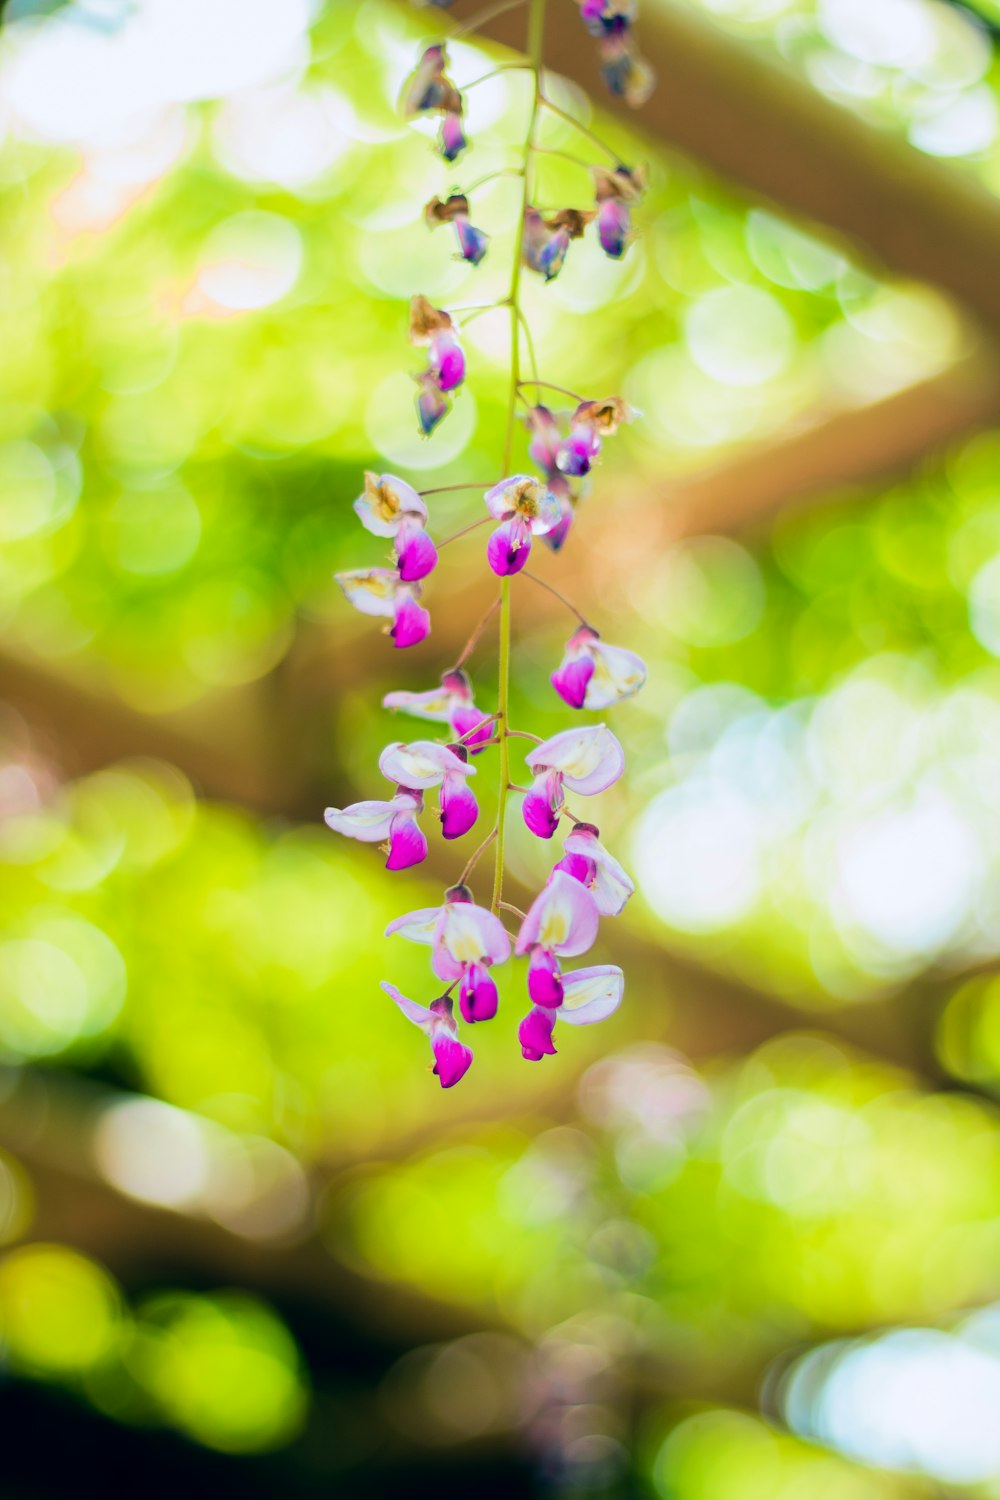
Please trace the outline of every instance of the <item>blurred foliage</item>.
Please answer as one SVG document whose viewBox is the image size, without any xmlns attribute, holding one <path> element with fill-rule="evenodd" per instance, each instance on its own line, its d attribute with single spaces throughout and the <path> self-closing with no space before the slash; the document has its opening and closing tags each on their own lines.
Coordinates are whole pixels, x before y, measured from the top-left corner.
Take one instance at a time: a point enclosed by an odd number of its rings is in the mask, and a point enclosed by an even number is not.
<svg viewBox="0 0 1000 1500">
<path fill-rule="evenodd" d="M 859 0 L 683 0 L 709 13 L 719 24 L 776 55 L 821 92 L 875 124 L 900 134 L 922 153 L 967 164 L 992 191 L 1000 190 L 1000 72 L 990 34 L 1000 20 L 997 0 L 881 0 L 874 6 Z"/>
</svg>

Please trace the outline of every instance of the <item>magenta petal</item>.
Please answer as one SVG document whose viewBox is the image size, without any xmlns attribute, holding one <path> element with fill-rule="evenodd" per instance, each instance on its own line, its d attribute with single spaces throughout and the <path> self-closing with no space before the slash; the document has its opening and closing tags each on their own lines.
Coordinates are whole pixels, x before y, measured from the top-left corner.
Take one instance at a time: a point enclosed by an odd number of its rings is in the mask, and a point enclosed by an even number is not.
<svg viewBox="0 0 1000 1500">
<path fill-rule="evenodd" d="M 444 159 L 450 162 L 454 161 L 468 143 L 463 131 L 461 117 L 457 114 L 449 112 L 445 114 L 441 124 L 439 135 L 439 148 Z"/>
<path fill-rule="evenodd" d="M 471 1024 L 491 1019 L 496 1015 L 498 1006 L 498 994 L 496 985 L 491 976 L 487 967 L 480 964 L 472 964 L 468 968 L 461 982 L 459 996 L 461 1012 L 465 1020 Z"/>
<path fill-rule="evenodd" d="M 529 830 L 540 838 L 548 839 L 553 836 L 558 826 L 558 814 L 564 802 L 560 773 L 547 772 L 537 776 L 530 790 L 524 795 L 522 803 L 522 816 Z"/>
<path fill-rule="evenodd" d="M 550 680 L 556 691 L 571 708 L 583 708 L 587 688 L 596 668 L 592 659 L 588 654 L 572 659 L 568 656 L 564 658 L 559 668 L 551 675 Z"/>
<path fill-rule="evenodd" d="M 562 473 L 576 477 L 585 475 L 589 472 L 593 462 L 600 452 L 601 441 L 589 426 L 582 424 L 572 428 L 570 435 L 561 445 L 557 459 L 557 467 Z"/>
<path fill-rule="evenodd" d="M 392 871 L 405 869 L 422 862 L 427 855 L 427 840 L 411 814 L 399 814 L 393 821 L 389 835 L 390 848 L 385 868 Z"/>
<path fill-rule="evenodd" d="M 462 384 L 465 376 L 465 358 L 463 350 L 450 333 L 440 333 L 431 340 L 429 351 L 429 357 L 432 368 L 437 372 L 437 381 L 439 389 L 442 393 L 449 393 Z"/>
<path fill-rule="evenodd" d="M 433 1071 L 438 1077 L 442 1088 L 450 1088 L 460 1081 L 471 1065 L 473 1058 L 472 1050 L 442 1028 L 433 1035 L 431 1044 L 435 1060 Z"/>
<path fill-rule="evenodd" d="M 490 567 L 497 576 L 517 574 L 527 562 L 531 548 L 531 527 L 522 517 L 513 517 L 503 523 L 490 535 L 487 545 L 487 559 Z"/>
<path fill-rule="evenodd" d="M 473 827 L 478 817 L 478 805 L 465 777 L 456 773 L 448 773 L 445 777 L 441 787 L 440 798 L 442 834 L 447 840 L 461 837 Z"/>
<path fill-rule="evenodd" d="M 430 632 L 430 613 L 409 596 L 402 596 L 398 600 L 394 623 L 389 633 L 393 640 L 395 648 L 404 649 L 419 643 L 425 639 Z"/>
<path fill-rule="evenodd" d="M 589 888 L 596 875 L 596 866 L 594 861 L 578 853 L 566 853 L 563 858 L 554 865 L 553 869 L 563 871 Z"/>
<path fill-rule="evenodd" d="M 471 754 L 481 753 L 482 748 L 494 738 L 494 722 L 492 718 L 484 715 L 483 711 L 471 704 L 454 706 L 450 718 L 450 725 L 455 736 L 462 741 Z"/>
<path fill-rule="evenodd" d="M 574 512 L 568 498 L 560 497 L 562 512 L 561 518 L 554 528 L 543 535 L 543 541 L 552 551 L 557 552 L 562 548 L 568 536 L 574 520 Z"/>
<path fill-rule="evenodd" d="M 528 449 L 529 457 L 544 471 L 548 473 L 555 470 L 560 438 L 559 427 L 550 409 L 541 403 L 531 409 L 528 420 L 533 435 Z"/>
<path fill-rule="evenodd" d="M 415 582 L 429 575 L 436 566 L 438 559 L 437 549 L 418 519 L 404 518 L 397 533 L 396 548 L 399 577 L 403 582 Z"/>
<path fill-rule="evenodd" d="M 525 1060 L 537 1061 L 546 1055 L 556 1055 L 556 1049 L 551 1041 L 556 1019 L 556 1012 L 536 1006 L 519 1024 L 518 1037 Z"/>
<path fill-rule="evenodd" d="M 523 919 L 516 942 L 516 954 L 523 955 L 540 946 L 562 956 L 575 956 L 588 950 L 596 939 L 599 923 L 599 915 L 594 898 L 588 889 L 565 872 L 554 871 Z"/>
<path fill-rule="evenodd" d="M 416 401 L 417 412 L 420 429 L 424 436 L 428 436 L 448 412 L 449 404 L 439 388 L 437 371 L 429 368 L 416 377 L 419 391 Z"/>
<path fill-rule="evenodd" d="M 532 950 L 529 963 L 528 984 L 529 996 L 534 1004 L 554 1009 L 562 1004 L 563 988 L 558 961 L 551 951 L 540 946 Z"/>
<path fill-rule="evenodd" d="M 603 250 L 610 258 L 622 258 L 626 247 L 626 241 L 630 225 L 630 214 L 627 205 L 613 199 L 608 199 L 599 206 L 597 221 L 598 236 Z"/>
<path fill-rule="evenodd" d="M 482 231 L 474 227 L 466 217 L 460 215 L 454 219 L 454 225 L 461 255 L 464 260 L 473 265 L 478 265 L 485 256 L 488 245 L 488 236 Z"/>
</svg>

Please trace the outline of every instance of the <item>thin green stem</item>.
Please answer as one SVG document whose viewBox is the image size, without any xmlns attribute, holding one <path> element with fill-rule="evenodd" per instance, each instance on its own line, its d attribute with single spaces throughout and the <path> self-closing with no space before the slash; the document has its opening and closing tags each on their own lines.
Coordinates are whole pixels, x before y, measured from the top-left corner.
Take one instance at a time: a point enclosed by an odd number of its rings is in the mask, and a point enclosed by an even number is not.
<svg viewBox="0 0 1000 1500">
<path fill-rule="evenodd" d="M 524 167 L 512 167 L 497 170 L 486 174 L 469 185 L 462 188 L 463 195 L 468 196 L 480 188 L 500 178 L 507 177 L 524 177 Z M 494 306 L 503 305 L 498 303 Z"/>
<path fill-rule="evenodd" d="M 472 489 L 481 489 L 485 490 L 491 488 L 495 481 L 469 481 L 459 483 L 429 488 L 418 492 L 421 497 L 443 493 L 455 492 Z"/>
<path fill-rule="evenodd" d="M 524 71 L 530 69 L 530 63 L 525 62 L 512 62 L 499 65 L 482 75 L 469 82 L 460 85 L 460 90 L 463 94 L 472 88 L 505 72 L 512 71 Z"/>
<path fill-rule="evenodd" d="M 561 159 L 578 166 L 587 171 L 592 171 L 592 164 L 583 159 L 557 148 L 546 147 L 535 145 L 532 154 L 549 156 Z"/>
<path fill-rule="evenodd" d="M 587 399 L 578 393 L 562 386 L 543 380 L 531 379 L 533 380 L 520 382 L 521 386 L 532 385 L 536 387 L 555 391 L 566 396 L 570 399 L 574 400 L 580 405 Z"/>
<path fill-rule="evenodd" d="M 619 154 L 609 145 L 587 127 L 583 125 L 570 114 L 543 95 L 540 99 L 540 104 L 550 112 L 570 125 L 595 145 L 617 164 L 621 161 Z"/>
<path fill-rule="evenodd" d="M 552 595 L 577 617 L 582 625 L 590 627 L 586 618 L 567 597 L 537 575 L 526 570 L 522 570 L 522 575 Z"/>
<path fill-rule="evenodd" d="M 469 858 L 456 883 L 460 885 L 464 885 L 481 857 L 497 837 L 497 831 L 495 827 Z"/>
<path fill-rule="evenodd" d="M 457 531 L 436 544 L 438 552 L 444 547 L 466 535 L 476 530 L 489 523 L 494 518 L 487 515 Z"/>
<path fill-rule="evenodd" d="M 499 600 L 495 600 L 491 605 L 470 636 L 460 655 L 456 661 L 452 670 L 459 670 L 472 653 L 482 634 L 499 607 Z"/>
<path fill-rule="evenodd" d="M 533 73 L 533 93 L 524 151 L 524 169 L 522 199 L 514 247 L 509 297 L 510 313 L 510 385 L 502 467 L 502 474 L 509 474 L 513 451 L 517 404 L 520 381 L 520 315 L 518 302 L 522 260 L 525 212 L 529 204 L 531 183 L 530 164 L 541 99 L 541 72 L 546 0 L 530 0 L 527 49 Z M 510 774 L 510 739 L 504 734 L 501 738 L 499 753 L 499 784 L 497 814 L 497 834 L 491 910 L 496 914 L 500 909 L 503 886 L 506 807 Z M 500 593 L 498 696 L 498 718 L 505 729 L 509 718 L 509 695 L 511 627 L 510 574 L 501 579 Z"/>
<path fill-rule="evenodd" d="M 536 387 L 539 385 L 537 360 L 533 340 L 528 323 L 522 311 L 518 308 L 518 317 L 524 337 L 527 348 L 533 376 L 532 382 Z"/>
</svg>

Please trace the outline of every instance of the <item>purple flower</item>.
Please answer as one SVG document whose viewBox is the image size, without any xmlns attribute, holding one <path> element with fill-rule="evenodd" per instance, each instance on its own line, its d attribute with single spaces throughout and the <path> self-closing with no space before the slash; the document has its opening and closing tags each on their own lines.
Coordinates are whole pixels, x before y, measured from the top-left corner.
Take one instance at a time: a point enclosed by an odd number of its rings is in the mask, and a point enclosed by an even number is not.
<svg viewBox="0 0 1000 1500">
<path fill-rule="evenodd" d="M 555 867 L 583 883 L 594 897 L 599 913 L 608 916 L 619 916 L 634 890 L 633 882 L 619 863 L 600 842 L 598 829 L 592 824 L 578 823 L 564 841 L 564 857 Z"/>
<path fill-rule="evenodd" d="M 515 952 L 519 956 L 529 955 L 528 990 L 533 1003 L 549 1009 L 558 1008 L 563 1002 L 564 986 L 558 961 L 559 956 L 577 956 L 590 948 L 597 934 L 599 915 L 594 898 L 584 885 L 564 871 L 555 870 L 525 916 L 516 941 Z"/>
<path fill-rule="evenodd" d="M 471 1065 L 473 1058 L 472 1050 L 458 1040 L 458 1028 L 453 1016 L 453 1007 L 450 998 L 443 996 L 426 1006 L 406 997 L 391 983 L 381 980 L 381 987 L 399 1007 L 405 1016 L 428 1034 L 434 1059 L 433 1073 L 438 1077 L 442 1088 L 449 1088 L 461 1080 Z"/>
<path fill-rule="evenodd" d="M 393 475 L 378 475 L 366 470 L 364 492 L 354 503 L 354 508 L 366 529 L 376 535 L 395 538 L 398 576 L 402 582 L 415 582 L 427 576 L 437 564 L 437 551 L 425 528 L 428 511 L 423 500 L 409 484 Z"/>
<path fill-rule="evenodd" d="M 456 337 L 453 321 L 447 312 L 436 308 L 421 294 L 411 298 L 409 336 L 411 344 L 429 347 L 429 363 L 427 368 L 414 377 L 418 386 L 417 409 L 420 429 L 424 435 L 429 435 L 450 408 L 445 395 L 458 388 L 465 378 L 465 357 Z"/>
<path fill-rule="evenodd" d="M 454 736 L 462 741 L 471 754 L 478 754 L 494 736 L 493 718 L 474 706 L 471 684 L 467 675 L 461 668 L 443 674 L 440 688 L 421 692 L 399 691 L 389 693 L 383 699 L 383 707 L 393 711 L 401 711 L 432 722 L 448 723 Z"/>
<path fill-rule="evenodd" d="M 447 747 L 428 740 L 419 740 L 409 743 L 395 742 L 385 747 L 379 756 L 379 769 L 386 779 L 410 790 L 425 790 L 440 786 L 448 775 L 465 778 L 476 774 L 475 768 L 467 764 L 462 747 Z"/>
<path fill-rule="evenodd" d="M 458 388 L 464 381 L 466 368 L 464 352 L 451 331 L 438 334 L 430 341 L 429 356 L 430 369 L 436 374 L 438 389 L 443 393 L 449 393 Z"/>
<path fill-rule="evenodd" d="M 646 184 L 645 170 L 640 166 L 631 170 L 620 164 L 612 170 L 601 166 L 592 168 L 595 184 L 595 195 L 597 203 L 597 224 L 599 240 L 604 251 L 611 258 L 622 258 L 627 247 L 631 221 L 631 207 L 643 194 Z"/>
<path fill-rule="evenodd" d="M 559 503 L 546 485 L 531 476 L 515 475 L 502 480 L 485 493 L 485 502 L 490 514 L 503 523 L 490 535 L 487 546 L 487 559 L 493 572 L 501 576 L 518 572 L 524 565 L 530 552 L 532 535 L 543 535 L 559 523 L 561 516 Z"/>
<path fill-rule="evenodd" d="M 426 857 L 427 843 L 415 819 L 424 806 L 421 794 L 399 788 L 392 800 L 371 800 L 359 802 L 344 809 L 327 808 L 324 815 L 326 824 L 334 831 L 362 842 L 380 843 L 388 841 L 386 869 L 394 870 L 407 868 L 422 861 Z"/>
<path fill-rule="evenodd" d="M 409 119 L 426 112 L 461 113 L 462 105 L 461 95 L 445 74 L 448 63 L 445 47 L 439 43 L 424 49 L 416 68 L 404 86 L 400 102 L 402 113 Z"/>
<path fill-rule="evenodd" d="M 558 1008 L 542 1006 L 536 1003 L 519 1025 L 518 1036 L 525 1060 L 537 1061 L 547 1055 L 556 1055 L 552 1037 L 557 1019 L 573 1025 L 583 1025 L 595 1023 L 611 1015 L 621 1003 L 625 979 L 621 969 L 612 965 L 600 965 L 573 971 L 562 976 L 563 998 Z"/>
<path fill-rule="evenodd" d="M 493 1018 L 497 1003 L 496 987 L 488 971 L 492 965 L 505 962 L 510 954 L 510 942 L 500 920 L 486 909 L 475 905 L 467 888 L 460 885 L 449 890 L 442 907 L 416 910 L 394 920 L 386 929 L 386 935 L 398 934 L 419 943 L 432 945 L 432 967 L 437 977 L 450 984 L 458 982 L 460 986 L 460 1004 L 464 1018 L 469 1022 Z"/>
<path fill-rule="evenodd" d="M 420 584 L 403 581 L 396 570 L 385 568 L 371 568 L 347 571 L 333 575 L 349 601 L 360 613 L 391 618 L 393 622 L 388 632 L 396 648 L 404 648 L 421 642 L 430 632 L 429 612 L 417 603 Z"/>
<path fill-rule="evenodd" d="M 478 806 L 474 795 L 468 785 L 468 777 L 476 774 L 475 768 L 468 764 L 468 751 L 461 745 L 446 747 L 431 741 L 416 741 L 409 744 L 398 742 L 386 747 L 379 758 L 379 767 L 386 778 L 408 789 L 425 790 L 436 786 L 440 787 L 440 815 L 443 835 L 447 840 L 460 837 L 470 830 L 478 819 Z"/>
<path fill-rule="evenodd" d="M 438 139 L 438 146 L 443 159 L 452 163 L 469 144 L 463 129 L 461 113 L 461 106 L 456 110 L 446 112 L 441 122 Z"/>
<path fill-rule="evenodd" d="M 600 710 L 637 693 L 646 679 L 646 667 L 639 656 L 625 648 L 607 645 L 601 641 L 598 632 L 584 624 L 569 638 L 561 665 L 551 676 L 550 681 L 557 692 L 570 707 Z"/>
<path fill-rule="evenodd" d="M 420 495 L 405 481 L 391 474 L 378 475 L 366 470 L 364 477 L 364 490 L 352 506 L 366 530 L 379 537 L 395 537 L 405 519 L 420 521 L 421 525 L 427 521 L 427 507 Z"/>
<path fill-rule="evenodd" d="M 555 475 L 559 470 L 558 455 L 562 439 L 559 424 L 551 410 L 543 404 L 537 404 L 531 408 L 526 420 L 531 435 L 528 450 L 529 456 L 548 478 Z"/>
<path fill-rule="evenodd" d="M 627 32 L 619 35 L 610 35 L 598 41 L 599 64 L 602 77 L 611 94 L 621 98 L 632 108 L 639 108 L 647 102 L 655 86 L 655 77 L 648 63 L 638 54 L 632 37 Z"/>
<path fill-rule="evenodd" d="M 541 540 L 554 552 L 558 552 L 564 545 L 573 523 L 578 497 L 573 494 L 569 484 L 563 475 L 559 474 L 548 478 L 549 488 L 556 497 L 560 507 L 560 520 Z"/>
<path fill-rule="evenodd" d="M 437 565 L 438 557 L 436 547 L 418 518 L 406 517 L 397 531 L 396 542 L 397 567 L 400 579 L 405 582 L 418 581 L 430 574 Z"/>
<path fill-rule="evenodd" d="M 444 202 L 435 196 L 425 207 L 424 214 L 426 222 L 432 228 L 439 224 L 452 224 L 455 230 L 461 258 L 473 265 L 478 265 L 486 254 L 489 238 L 484 232 L 474 227 L 470 222 L 468 198 L 463 194 L 453 193 Z"/>
<path fill-rule="evenodd" d="M 626 34 L 636 19 L 637 11 L 636 0 L 579 0 L 581 17 L 590 35 L 598 39 L 611 35 Z"/>
<path fill-rule="evenodd" d="M 428 368 L 413 377 L 418 387 L 416 406 L 419 428 L 423 436 L 429 436 L 451 408 L 450 404 L 441 393 L 437 373 L 433 368 Z"/>
<path fill-rule="evenodd" d="M 542 275 L 547 282 L 554 279 L 562 268 L 571 240 L 581 237 L 586 226 L 594 216 L 594 211 L 564 209 L 545 219 L 534 207 L 528 206 L 524 212 L 524 227 L 522 239 L 522 261 L 526 266 Z"/>
<path fill-rule="evenodd" d="M 535 774 L 533 785 L 523 799 L 522 815 L 529 829 L 539 837 L 548 838 L 554 834 L 564 801 L 563 786 L 581 795 L 592 795 L 604 790 L 619 778 L 624 768 L 624 754 L 618 740 L 605 725 L 597 725 L 563 731 L 533 749 L 526 758 L 526 764 Z"/>
</svg>

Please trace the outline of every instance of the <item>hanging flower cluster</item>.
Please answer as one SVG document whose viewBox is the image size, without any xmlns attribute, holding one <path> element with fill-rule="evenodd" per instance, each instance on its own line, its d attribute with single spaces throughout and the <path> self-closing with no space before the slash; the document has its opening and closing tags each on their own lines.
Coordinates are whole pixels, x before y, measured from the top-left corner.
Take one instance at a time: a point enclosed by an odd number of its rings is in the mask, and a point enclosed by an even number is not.
<svg viewBox="0 0 1000 1500">
<path fill-rule="evenodd" d="M 572 812 L 566 798 L 591 798 L 610 788 L 623 775 L 624 754 L 617 736 L 603 722 L 572 727 L 543 740 L 509 724 L 510 590 L 518 574 L 549 588 L 525 569 L 536 537 L 556 551 L 565 543 L 578 502 L 605 441 L 638 415 L 618 397 L 591 399 L 538 379 L 521 380 L 520 271 L 527 267 L 548 283 L 559 274 L 569 249 L 594 221 L 601 247 L 610 258 L 621 258 L 631 238 L 631 210 L 646 186 L 643 171 L 619 164 L 591 167 L 594 206 L 542 214 L 531 202 L 541 117 L 552 109 L 541 90 L 541 56 L 531 55 L 534 99 L 520 168 L 524 190 L 509 294 L 478 312 L 503 311 L 510 320 L 513 359 L 501 477 L 491 484 L 452 486 L 482 491 L 488 534 L 483 577 L 499 579 L 499 596 L 439 686 L 387 693 L 383 707 L 442 727 L 441 737 L 389 742 L 378 759 L 386 795 L 325 811 L 327 826 L 347 838 L 380 845 L 389 871 L 408 869 L 427 859 L 426 815 L 437 816 L 445 842 L 465 838 L 481 820 L 476 788 L 496 758 L 499 776 L 496 820 L 437 907 L 416 909 L 391 921 L 386 932 L 429 947 L 431 972 L 445 990 L 425 1004 L 384 981 L 381 988 L 428 1037 L 439 1084 L 448 1089 L 466 1075 L 474 1056 L 459 1034 L 456 1010 L 466 1026 L 490 1021 L 500 1006 L 495 970 L 514 958 L 526 959 L 527 1010 L 518 1029 L 522 1055 L 533 1062 L 554 1054 L 556 1023 L 589 1024 L 609 1016 L 621 1002 L 625 978 L 617 965 L 566 966 L 592 950 L 602 919 L 620 915 L 634 889 L 630 877 L 601 842 L 597 826 Z M 369 473 L 353 508 L 367 532 L 392 543 L 391 563 L 336 575 L 348 600 L 363 613 L 386 616 L 395 647 L 417 645 L 431 630 L 419 593 L 438 563 L 425 497 L 397 475 Z M 570 605 L 579 620 L 549 678 L 556 694 L 569 709 L 605 711 L 640 690 L 646 667 L 633 651 L 609 643 Z M 429 436 L 446 414 L 467 373 L 454 315 L 416 294 L 410 304 L 410 342 L 427 350 L 427 365 L 416 375 L 419 430 Z M 439 148 L 449 162 L 464 148 L 462 95 L 450 79 L 444 44 L 426 47 L 402 95 L 405 115 L 440 114 Z M 545 845 L 568 827 L 542 888 L 523 912 L 502 899 L 507 801 L 519 795 L 524 826 Z M 579 0 L 582 17 L 601 47 L 602 67 L 614 91 L 634 103 L 646 88 L 631 37 L 634 5 Z M 461 260 L 477 266 L 488 252 L 490 236 L 472 223 L 468 192 L 455 188 L 423 209 L 429 227 L 452 226 Z M 479 707 L 465 664 L 494 614 L 499 617 L 500 667 L 496 712 Z M 480 858 L 496 846 L 490 905 L 477 904 L 470 882 Z M 527 456 L 537 473 L 514 471 L 518 401 L 526 408 Z M 526 787 L 511 779 L 511 751 L 516 736 L 535 742 L 524 757 Z M 546 0 L 526 0 L 537 47 Z M 558 391 L 573 404 L 564 412 L 542 403 L 542 390 Z M 517 930 L 507 930 L 506 913 L 517 918 Z M 425 809 L 426 794 L 436 794 L 436 807 Z"/>
</svg>

